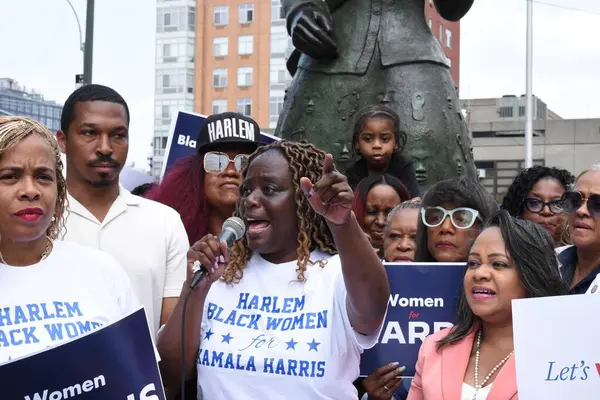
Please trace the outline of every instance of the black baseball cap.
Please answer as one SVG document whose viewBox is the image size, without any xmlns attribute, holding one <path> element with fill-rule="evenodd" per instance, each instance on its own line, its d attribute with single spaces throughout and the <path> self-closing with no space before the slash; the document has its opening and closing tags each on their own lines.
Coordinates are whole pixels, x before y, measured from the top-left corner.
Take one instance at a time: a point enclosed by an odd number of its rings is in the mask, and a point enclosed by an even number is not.
<svg viewBox="0 0 600 400">
<path fill-rule="evenodd" d="M 259 147 L 261 143 L 260 128 L 256 121 L 250 118 L 234 112 L 227 112 L 219 114 L 215 114 L 206 118 L 201 128 L 196 144 L 197 152 L 206 152 L 212 150 L 222 144 L 247 144 L 253 146 L 253 150 Z"/>
</svg>

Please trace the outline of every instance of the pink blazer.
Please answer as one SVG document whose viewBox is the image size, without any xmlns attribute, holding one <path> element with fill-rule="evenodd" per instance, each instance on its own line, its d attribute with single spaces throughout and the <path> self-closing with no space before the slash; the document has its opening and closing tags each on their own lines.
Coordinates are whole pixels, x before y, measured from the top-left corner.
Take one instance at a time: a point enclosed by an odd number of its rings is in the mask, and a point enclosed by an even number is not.
<svg viewBox="0 0 600 400">
<path fill-rule="evenodd" d="M 460 400 L 464 378 L 475 337 L 475 331 L 457 343 L 448 346 L 437 352 L 437 342 L 449 334 L 450 328 L 438 332 L 427 337 L 420 349 L 416 366 L 416 372 L 408 396 L 408 400 Z M 513 354 L 499 371 L 495 379 L 487 400 L 518 400 L 518 396 L 516 378 L 515 359 Z"/>
</svg>

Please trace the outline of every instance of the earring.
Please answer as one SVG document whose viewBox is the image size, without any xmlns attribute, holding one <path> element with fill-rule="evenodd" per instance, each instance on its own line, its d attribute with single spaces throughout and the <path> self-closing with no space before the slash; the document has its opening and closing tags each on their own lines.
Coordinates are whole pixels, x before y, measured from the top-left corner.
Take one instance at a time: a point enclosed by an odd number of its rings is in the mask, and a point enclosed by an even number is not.
<svg viewBox="0 0 600 400">
<path fill-rule="evenodd" d="M 56 221 L 56 217 L 54 215 L 51 219 L 51 222 L 55 222 Z"/>
</svg>

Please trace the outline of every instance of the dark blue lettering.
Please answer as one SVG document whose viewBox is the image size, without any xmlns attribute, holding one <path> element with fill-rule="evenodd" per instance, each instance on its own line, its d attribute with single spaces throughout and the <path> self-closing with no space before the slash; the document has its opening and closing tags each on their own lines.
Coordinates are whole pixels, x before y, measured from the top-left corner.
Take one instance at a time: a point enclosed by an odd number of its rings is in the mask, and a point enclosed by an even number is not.
<svg viewBox="0 0 600 400">
<path fill-rule="evenodd" d="M 11 326 L 12 322 L 10 314 L 10 308 L 8 307 L 4 307 L 6 308 L 0 309 L 0 327 L 5 326 Z"/>
<path fill-rule="evenodd" d="M 273 373 L 273 368 L 274 358 L 264 358 L 264 365 L 263 372 L 266 373 Z"/>
<path fill-rule="evenodd" d="M 42 318 L 40 315 L 40 309 L 38 304 L 27 304 L 26 306 L 28 310 L 30 321 L 37 320 L 41 322 Z"/>
<path fill-rule="evenodd" d="M 309 370 L 309 362 L 304 360 L 300 360 L 300 371 L 299 376 L 302 377 L 309 377 L 308 368 Z"/>
<path fill-rule="evenodd" d="M 56 312 L 56 317 L 59 318 L 65 318 L 67 317 L 65 313 L 64 312 L 64 307 L 62 302 L 55 301 L 53 302 Z"/>
<path fill-rule="evenodd" d="M 248 305 L 248 303 L 249 293 L 240 293 L 238 303 L 236 308 L 241 309 L 247 309 Z"/>
<path fill-rule="evenodd" d="M 14 324 L 19 324 L 28 322 L 28 320 L 21 306 L 17 306 L 15 307 L 14 318 Z"/>
</svg>

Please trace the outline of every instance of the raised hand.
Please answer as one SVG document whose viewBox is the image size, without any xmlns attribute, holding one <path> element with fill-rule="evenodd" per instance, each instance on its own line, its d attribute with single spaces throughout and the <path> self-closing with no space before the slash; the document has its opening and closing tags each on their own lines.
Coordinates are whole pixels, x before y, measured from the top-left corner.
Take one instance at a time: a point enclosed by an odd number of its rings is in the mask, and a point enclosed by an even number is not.
<svg viewBox="0 0 600 400">
<path fill-rule="evenodd" d="M 290 26 L 290 32 L 294 47 L 312 58 L 317 60 L 333 58 L 337 56 L 337 46 L 332 36 L 333 32 L 332 24 L 329 15 L 322 11 L 310 6 L 306 6 L 299 9 L 293 14 Z"/>
<path fill-rule="evenodd" d="M 335 169 L 332 154 L 327 154 L 324 161 L 322 175 L 318 182 L 313 183 L 306 177 L 301 178 L 301 186 L 304 193 L 307 197 L 310 205 L 316 212 L 324 217 L 331 223 L 335 225 L 342 225 L 348 221 L 352 211 L 353 195 L 352 190 L 348 184 L 347 178 Z"/>
</svg>

